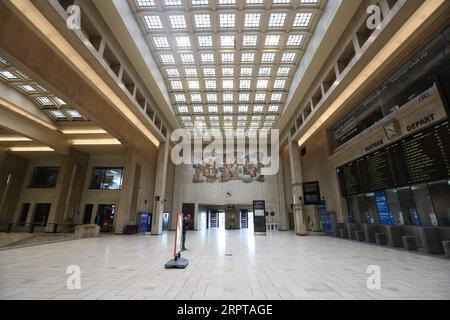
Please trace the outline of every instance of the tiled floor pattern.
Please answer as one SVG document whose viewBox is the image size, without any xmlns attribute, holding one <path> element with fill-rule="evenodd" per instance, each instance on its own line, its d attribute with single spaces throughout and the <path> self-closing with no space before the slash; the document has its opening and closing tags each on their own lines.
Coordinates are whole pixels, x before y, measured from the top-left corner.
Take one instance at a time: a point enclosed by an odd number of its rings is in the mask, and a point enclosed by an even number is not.
<svg viewBox="0 0 450 320">
<path fill-rule="evenodd" d="M 322 236 L 298 237 L 294 233 L 282 232 L 255 237 L 246 231 L 211 230 L 188 233 L 187 245 L 189 249 L 184 256 L 191 261 L 186 270 L 165 270 L 164 265 L 171 257 L 174 233 L 168 232 L 160 236 L 103 236 L 99 238 L 62 242 L 31 247 L 0 251 L 0 299 L 240 299 L 446 299 L 450 299 L 450 259 L 425 255 Z M 66 286 L 68 265 L 78 265 L 81 269 L 81 290 L 69 290 Z M 368 265 L 378 265 L 381 269 L 381 290 L 367 290 Z"/>
</svg>

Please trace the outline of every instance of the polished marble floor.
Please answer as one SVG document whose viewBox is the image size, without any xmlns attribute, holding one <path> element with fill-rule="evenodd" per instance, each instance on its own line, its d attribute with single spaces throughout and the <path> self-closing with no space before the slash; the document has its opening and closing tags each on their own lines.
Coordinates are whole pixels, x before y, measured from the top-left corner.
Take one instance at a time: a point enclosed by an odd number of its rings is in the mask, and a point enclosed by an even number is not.
<svg viewBox="0 0 450 320">
<path fill-rule="evenodd" d="M 289 232 L 281 232 L 255 237 L 247 231 L 204 230 L 188 233 L 187 244 L 189 250 L 183 255 L 191 261 L 186 270 L 165 270 L 164 265 L 169 259 L 172 251 L 174 233 L 167 232 L 160 236 L 103 236 L 99 238 L 71 241 L 0 251 L 0 299 L 207 299 L 402 299 L 450 299 L 450 259 L 385 248 L 373 245 L 323 236 L 299 237 Z M 69 265 L 79 265 L 81 272 L 81 289 L 69 290 L 66 285 L 67 277 L 66 270 Z M 369 290 L 366 286 L 368 265 L 379 265 L 381 272 L 381 289 Z"/>
</svg>

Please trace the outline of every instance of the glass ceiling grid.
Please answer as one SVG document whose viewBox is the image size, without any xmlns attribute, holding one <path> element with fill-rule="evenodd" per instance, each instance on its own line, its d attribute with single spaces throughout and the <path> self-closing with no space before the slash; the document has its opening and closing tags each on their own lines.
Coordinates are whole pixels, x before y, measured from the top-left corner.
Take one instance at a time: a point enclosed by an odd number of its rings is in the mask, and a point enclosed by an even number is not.
<svg viewBox="0 0 450 320">
<path fill-rule="evenodd" d="M 317 0 L 179 0 L 128 0 L 131 6 L 146 38 L 150 49 L 166 82 L 173 109 L 183 127 L 192 128 L 195 121 L 201 121 L 205 127 L 221 129 L 247 129 L 251 128 L 265 130 L 276 125 L 284 108 L 293 77 L 322 13 L 321 3 Z"/>
<path fill-rule="evenodd" d="M 54 121 L 89 121 L 85 118 L 75 109 L 62 99 L 54 95 L 45 88 L 34 81 L 27 75 L 13 66 L 4 58 L 0 57 L 0 81 L 1 81 L 13 89 L 18 91 L 23 94 L 45 114 Z"/>
</svg>

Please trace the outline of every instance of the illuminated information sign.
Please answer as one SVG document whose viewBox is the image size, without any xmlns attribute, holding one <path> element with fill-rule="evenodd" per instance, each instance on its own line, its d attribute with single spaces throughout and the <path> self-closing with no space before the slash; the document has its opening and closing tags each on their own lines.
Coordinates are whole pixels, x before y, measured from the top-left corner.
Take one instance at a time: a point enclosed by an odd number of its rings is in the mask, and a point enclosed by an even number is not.
<svg viewBox="0 0 450 320">
<path fill-rule="evenodd" d="M 339 168 L 338 172 L 342 195 L 347 196 L 410 185 L 450 178 L 450 130 L 448 121 L 445 122 L 408 137 L 377 151 L 358 159 Z"/>
</svg>

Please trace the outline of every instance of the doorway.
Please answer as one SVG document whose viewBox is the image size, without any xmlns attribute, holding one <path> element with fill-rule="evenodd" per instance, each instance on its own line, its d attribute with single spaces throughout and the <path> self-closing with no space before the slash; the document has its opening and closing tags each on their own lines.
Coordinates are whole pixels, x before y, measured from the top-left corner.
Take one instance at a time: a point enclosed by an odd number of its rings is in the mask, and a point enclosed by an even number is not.
<svg viewBox="0 0 450 320">
<path fill-rule="evenodd" d="M 113 231 L 114 221 L 116 206 L 115 204 L 102 204 L 98 206 L 98 210 L 96 218 L 96 224 L 100 226 L 100 231 L 106 233 L 112 232 Z"/>
<path fill-rule="evenodd" d="M 83 221 L 83 224 L 90 224 L 91 222 L 93 210 L 93 204 L 86 204 L 85 209 Z"/>
<path fill-rule="evenodd" d="M 51 206 L 51 204 L 47 203 L 40 203 L 36 205 L 36 207 L 34 219 L 34 224 L 37 225 L 45 226 L 47 223 L 48 218 Z"/>
</svg>

